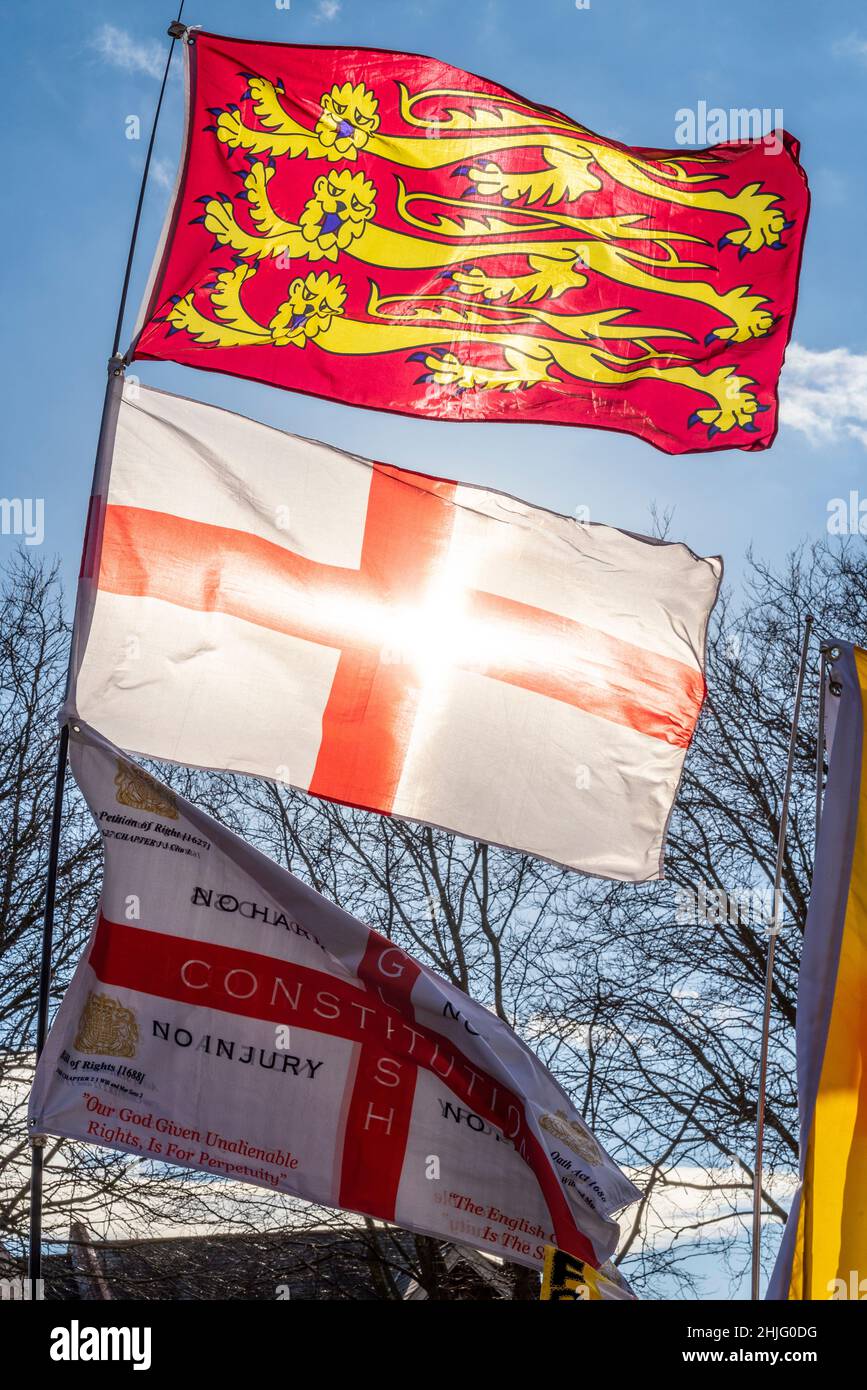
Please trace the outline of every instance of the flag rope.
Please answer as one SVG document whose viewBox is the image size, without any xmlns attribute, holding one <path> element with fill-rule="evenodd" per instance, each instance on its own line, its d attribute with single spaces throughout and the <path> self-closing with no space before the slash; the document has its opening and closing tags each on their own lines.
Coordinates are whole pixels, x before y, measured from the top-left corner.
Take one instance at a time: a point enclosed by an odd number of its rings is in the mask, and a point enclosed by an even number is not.
<svg viewBox="0 0 867 1390">
<path fill-rule="evenodd" d="M 39 1060 L 47 1035 L 50 994 L 54 914 L 69 735 L 69 724 L 64 724 L 59 734 L 42 931 L 36 1029 L 35 1060 Z M 119 355 L 119 346 L 140 222 L 160 113 L 176 42 L 187 32 L 181 21 L 185 0 L 181 0 L 177 16 L 167 30 L 171 41 L 151 129 L 141 180 L 120 297 L 94 469 L 94 480 L 103 454 L 108 430 L 117 416 L 110 408 L 113 391 L 123 373 L 123 362 Z M 30 1300 L 41 1298 L 43 1185 L 45 1135 L 31 1134 L 30 1194 L 27 1279 Z M 72 644 L 70 644 L 70 671 L 72 660 Z"/>
<path fill-rule="evenodd" d="M 799 662 L 796 693 L 792 717 L 786 770 L 778 831 L 773 903 L 773 925 L 768 945 L 761 1033 L 759 1082 L 757 1102 L 752 1224 L 751 1281 L 751 1301 L 759 1300 L 761 1253 L 761 1216 L 765 1111 L 769 1050 L 770 1021 L 776 940 L 781 926 L 780 897 L 786 842 L 787 823 L 800 711 L 802 700 L 809 646 L 814 619 L 812 614 L 807 614 Z"/>
<path fill-rule="evenodd" d="M 120 299 L 111 356 L 116 357 L 119 352 L 123 321 L 147 183 L 161 109 L 176 42 L 186 31 L 181 21 L 185 0 L 181 0 L 176 18 L 169 27 L 168 31 L 171 41 L 151 129 L 140 185 Z"/>
</svg>

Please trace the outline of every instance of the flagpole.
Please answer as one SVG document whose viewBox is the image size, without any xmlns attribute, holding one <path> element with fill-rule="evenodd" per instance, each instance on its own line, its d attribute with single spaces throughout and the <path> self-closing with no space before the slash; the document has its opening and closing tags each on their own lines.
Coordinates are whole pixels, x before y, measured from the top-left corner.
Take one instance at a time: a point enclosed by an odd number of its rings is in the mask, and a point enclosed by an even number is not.
<svg viewBox="0 0 867 1390">
<path fill-rule="evenodd" d="M 42 936 L 37 1016 L 36 1055 L 37 1062 L 43 1049 L 46 1035 L 49 1003 L 53 925 L 60 831 L 62 818 L 65 773 L 69 735 L 68 725 L 64 724 L 60 732 L 56 768 Z M 31 1301 L 39 1298 L 39 1282 L 41 1278 L 41 1245 L 44 1135 L 33 1135 L 31 1139 L 30 1218 L 28 1275 Z"/>
<path fill-rule="evenodd" d="M 831 648 L 823 645 L 820 649 L 819 680 L 817 748 L 815 776 L 815 829 L 814 872 L 822 814 L 824 778 L 826 689 L 827 669 L 827 661 L 829 653 L 835 654 Z"/>
<path fill-rule="evenodd" d="M 799 719 L 807 664 L 809 644 L 814 620 L 811 613 L 806 618 L 798 671 L 796 694 L 792 717 L 786 770 L 778 831 L 773 897 L 773 925 L 768 944 L 761 1034 L 759 1083 L 757 1105 L 753 1197 L 751 1282 L 751 1300 L 759 1299 L 761 1243 L 761 1215 L 765 1106 L 769 1052 L 769 1040 L 774 961 L 777 936 L 781 925 L 780 897 L 785 853 L 788 815 Z"/>
<path fill-rule="evenodd" d="M 188 32 L 180 21 L 185 3 L 181 0 L 177 16 L 167 30 L 171 40 L 150 133 L 134 217 L 119 304 L 94 466 L 94 484 L 116 416 L 112 406 L 124 365 L 119 349 L 133 262 L 160 113 L 176 42 Z M 69 736 L 68 724 L 64 724 L 59 733 L 42 932 L 36 1030 L 35 1059 L 37 1063 L 44 1047 L 48 1027 L 55 901 Z M 28 1251 L 28 1279 L 30 1300 L 37 1300 L 40 1296 L 42 1253 L 43 1160 L 45 1135 L 31 1135 L 30 1216 Z M 70 646 L 67 693 L 72 666 L 72 650 Z"/>
</svg>

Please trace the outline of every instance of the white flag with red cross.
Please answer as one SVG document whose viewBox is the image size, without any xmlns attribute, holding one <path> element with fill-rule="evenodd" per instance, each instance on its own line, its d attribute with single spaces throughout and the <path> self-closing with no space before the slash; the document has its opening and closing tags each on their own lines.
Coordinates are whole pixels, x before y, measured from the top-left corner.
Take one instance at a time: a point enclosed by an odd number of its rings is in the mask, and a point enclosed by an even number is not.
<svg viewBox="0 0 867 1390">
<path fill-rule="evenodd" d="M 496 492 L 367 461 L 205 405 L 128 383 L 115 400 L 116 435 L 99 468 L 80 586 L 69 715 L 83 718 L 129 751 L 189 765 L 257 774 L 345 804 L 413 819 L 609 878 L 643 881 L 661 876 L 666 828 L 704 693 L 704 638 L 722 574 L 719 560 L 698 558 L 690 549 L 558 515 Z"/>
<path fill-rule="evenodd" d="M 104 839 L 105 875 L 96 923 L 38 1063 L 30 1107 L 30 1131 L 66 1136 L 130 1153 L 147 1163 L 178 1165 L 390 1221 L 415 1231 L 466 1244 L 539 1268 L 552 1243 L 595 1268 L 612 1254 L 619 1232 L 611 1213 L 641 1196 L 588 1129 L 557 1082 L 506 1023 L 159 783 L 86 726 L 74 725 L 70 737 L 71 767 Z"/>
</svg>

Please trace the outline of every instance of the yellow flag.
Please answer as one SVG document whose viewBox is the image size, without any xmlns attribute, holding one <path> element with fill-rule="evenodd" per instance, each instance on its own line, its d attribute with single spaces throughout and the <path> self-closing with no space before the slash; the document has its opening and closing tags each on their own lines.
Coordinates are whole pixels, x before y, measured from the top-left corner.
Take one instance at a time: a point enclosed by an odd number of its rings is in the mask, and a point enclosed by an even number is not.
<svg viewBox="0 0 867 1390">
<path fill-rule="evenodd" d="M 609 1261 L 599 1270 L 554 1246 L 545 1246 L 543 1277 L 540 1299 L 554 1301 L 588 1301 L 635 1300 L 626 1281 Z"/>
<path fill-rule="evenodd" d="M 841 691 L 800 970 L 797 1016 L 797 1050 L 801 1144 L 801 1178 L 767 1296 L 773 1299 L 822 1300 L 867 1298 L 867 652 L 840 642 L 832 674 Z"/>
</svg>

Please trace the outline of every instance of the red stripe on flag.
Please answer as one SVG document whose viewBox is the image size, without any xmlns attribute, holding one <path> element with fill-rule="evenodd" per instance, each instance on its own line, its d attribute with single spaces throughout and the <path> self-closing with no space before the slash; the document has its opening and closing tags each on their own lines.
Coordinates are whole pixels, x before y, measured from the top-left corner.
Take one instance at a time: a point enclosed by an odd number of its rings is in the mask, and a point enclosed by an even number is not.
<svg viewBox="0 0 867 1390">
<path fill-rule="evenodd" d="M 392 942 L 369 928 L 368 944 L 358 967 L 358 976 L 379 994 L 386 1004 L 406 1010 L 411 1009 L 411 994 L 416 981 L 422 973 L 421 966 Z"/>
<path fill-rule="evenodd" d="M 90 498 L 84 539 L 83 543 L 79 579 L 91 579 L 95 577 L 97 568 L 97 555 L 99 539 L 100 522 L 105 510 L 102 496 L 93 494 Z"/>
<path fill-rule="evenodd" d="M 346 1123 L 338 1203 L 342 1207 L 394 1222 L 396 1200 L 404 1163 L 411 1120 L 417 1070 L 415 1065 L 384 1056 L 373 1045 L 363 1045 L 361 1049 Z"/>
<path fill-rule="evenodd" d="M 146 994 L 274 1023 L 289 1023 L 305 1029 L 363 1044 L 374 1030 L 378 1011 L 376 1000 L 356 985 L 311 968 L 255 952 L 117 923 L 101 914 L 89 959 L 90 966 L 104 984 L 133 989 Z"/>
<path fill-rule="evenodd" d="M 501 648 L 510 655 L 505 661 L 464 668 L 478 670 L 490 678 L 535 692 L 677 746 L 688 747 L 705 694 L 705 681 L 699 670 L 560 615 L 493 594 L 473 592 L 469 611 L 484 622 L 489 633 L 501 624 L 505 633 Z"/>
<path fill-rule="evenodd" d="M 361 1050 L 345 1129 L 339 1200 L 341 1206 L 393 1221 L 410 1127 L 418 1066 L 381 1055 L 381 1050 L 366 1044 Z M 402 953 L 371 931 L 365 953 L 358 967 L 358 977 L 377 989 L 383 1001 L 414 1017 L 410 997 L 421 968 Z M 386 953 L 397 958 L 386 968 L 384 964 Z"/>
<path fill-rule="evenodd" d="M 362 1044 L 362 1061 L 348 1115 L 340 1191 L 363 1193 L 383 1211 L 393 1207 L 400 1175 L 396 1159 L 404 1151 L 413 1095 L 402 1097 L 389 1135 L 364 1123 L 375 1083 L 383 1094 L 389 1089 L 375 1082 L 375 1071 L 384 1061 L 397 1069 L 402 1089 L 413 1090 L 418 1065 L 438 1076 L 458 1099 L 511 1140 L 534 1174 L 550 1211 L 557 1246 L 596 1266 L 597 1258 L 589 1240 L 578 1228 L 550 1159 L 528 1124 L 522 1100 L 483 1069 L 473 1064 L 448 1038 L 416 1022 L 409 997 L 421 968 L 390 942 L 371 931 L 360 968 L 375 987 L 363 989 L 311 968 L 262 954 L 112 922 L 101 914 L 88 962 L 101 983 L 238 1016 L 282 1023 Z M 372 1161 L 382 1160 L 387 1167 L 380 1185 L 353 1170 L 345 1151 L 363 1134 Z M 392 973 L 399 962 L 403 974 Z"/>
<path fill-rule="evenodd" d="M 398 651 L 352 645 L 343 648 L 323 718 L 321 746 L 308 790 L 315 795 L 335 800 L 360 802 L 390 813 L 400 779 L 421 693 L 421 678 Z M 455 485 L 420 475 L 408 481 L 402 471 L 377 464 L 373 470 L 367 508 L 360 569 L 385 605 L 400 609 L 420 604 L 435 575 L 446 563 L 453 525 Z"/>
<path fill-rule="evenodd" d="M 150 597 L 195 611 L 218 612 L 276 631 L 314 642 L 339 645 L 342 633 L 324 630 L 321 609 L 328 600 L 336 615 L 358 587 L 359 573 L 319 564 L 255 535 L 143 509 L 112 505 L 106 511 L 99 589 L 132 597 Z"/>
<path fill-rule="evenodd" d="M 406 608 L 432 567 L 432 549 L 443 555 L 452 505 L 423 487 L 394 483 L 407 496 L 376 521 L 369 510 L 361 570 L 320 564 L 252 534 L 142 509 L 111 505 L 106 513 L 99 588 L 125 596 L 150 597 L 195 611 L 220 612 L 287 635 L 339 649 L 342 653 L 323 721 L 323 737 L 312 787 L 319 794 L 384 811 L 391 807 L 415 713 L 419 676 L 407 661 L 383 662 L 382 640 L 360 632 L 356 618 L 360 605 Z M 567 618 L 493 594 L 468 591 L 469 613 L 502 630 L 500 645 L 510 657 L 493 664 L 462 655 L 460 666 L 539 694 L 677 746 L 687 747 L 702 703 L 705 683 L 699 670 Z M 378 508 L 383 478 L 400 471 L 377 469 L 370 496 Z M 434 517 L 410 528 L 406 520 L 417 523 L 426 501 Z M 406 566 L 391 574 L 389 564 Z"/>
</svg>

